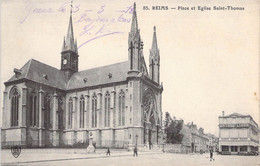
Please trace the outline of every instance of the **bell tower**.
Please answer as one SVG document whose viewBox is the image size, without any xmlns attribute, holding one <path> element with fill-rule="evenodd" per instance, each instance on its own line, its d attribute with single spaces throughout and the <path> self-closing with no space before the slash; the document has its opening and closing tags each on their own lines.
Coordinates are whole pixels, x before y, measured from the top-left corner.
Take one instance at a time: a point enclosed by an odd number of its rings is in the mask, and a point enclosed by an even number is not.
<svg viewBox="0 0 260 166">
<path fill-rule="evenodd" d="M 67 78 L 71 78 L 70 77 L 74 72 L 78 72 L 78 57 L 79 57 L 78 53 L 77 44 L 77 40 L 74 41 L 73 27 L 72 20 L 72 4 L 71 7 L 69 23 L 66 39 L 64 38 L 63 45 L 62 43 L 61 60 L 61 70 L 66 72 Z"/>
</svg>

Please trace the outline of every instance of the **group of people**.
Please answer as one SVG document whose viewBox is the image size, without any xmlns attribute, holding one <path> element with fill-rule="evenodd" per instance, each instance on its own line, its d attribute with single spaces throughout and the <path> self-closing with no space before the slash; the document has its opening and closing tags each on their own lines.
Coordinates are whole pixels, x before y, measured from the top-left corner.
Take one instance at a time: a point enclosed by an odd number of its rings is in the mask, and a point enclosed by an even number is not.
<svg viewBox="0 0 260 166">
<path fill-rule="evenodd" d="M 216 160 L 213 158 L 213 150 L 211 147 L 210 152 L 210 161 L 214 160 L 212 161 Z M 134 152 L 133 156 L 135 157 L 136 156 L 137 158 L 138 155 L 137 148 L 135 145 Z M 110 157 L 110 149 L 108 146 L 106 156 L 108 156 L 109 155 Z"/>
<path fill-rule="evenodd" d="M 138 156 L 137 147 L 135 145 L 134 152 L 133 156 L 135 157 L 136 156 L 137 157 Z M 108 146 L 106 156 L 108 156 L 109 155 L 110 157 L 110 148 Z"/>
</svg>

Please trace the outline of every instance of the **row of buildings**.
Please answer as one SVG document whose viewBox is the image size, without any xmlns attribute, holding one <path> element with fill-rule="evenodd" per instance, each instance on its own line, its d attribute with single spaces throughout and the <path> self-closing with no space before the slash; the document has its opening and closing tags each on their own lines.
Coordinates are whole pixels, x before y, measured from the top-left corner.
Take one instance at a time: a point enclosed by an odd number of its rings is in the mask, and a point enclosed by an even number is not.
<svg viewBox="0 0 260 166">
<path fill-rule="evenodd" d="M 218 149 L 218 137 L 217 137 L 214 135 L 209 133 L 205 133 L 203 128 L 199 127 L 198 129 L 197 125 L 192 122 L 187 124 L 184 124 L 184 122 L 181 118 L 181 120 L 176 120 L 175 116 L 172 120 L 183 125 L 179 133 L 181 135 L 182 139 L 180 143 L 178 144 L 171 144 L 173 145 L 168 144 L 167 147 L 168 151 L 179 153 L 200 153 L 207 152 L 211 149 L 213 149 L 215 151 L 219 150 Z"/>
<path fill-rule="evenodd" d="M 198 126 L 192 122 L 193 123 L 184 124 L 182 129 L 180 132 L 183 136 L 182 144 L 185 151 L 190 152 L 208 152 L 211 147 L 214 151 L 217 151 L 218 147 L 218 139 L 215 135 L 208 133 L 204 133 L 204 129 L 200 127 L 201 128 L 196 127 Z"/>
<path fill-rule="evenodd" d="M 237 113 L 233 113 L 229 115 L 225 115 L 223 110 L 222 116 L 219 116 L 219 137 L 209 133 L 204 133 L 204 128 L 198 128 L 196 124 L 192 123 L 184 124 L 182 120 L 174 120 L 182 123 L 183 125 L 180 134 L 184 135 L 180 145 L 172 146 L 172 148 L 179 149 L 176 151 L 189 153 L 190 152 L 206 152 L 211 148 L 216 151 L 222 154 L 228 154 L 249 155 L 253 155 L 258 154 L 259 144 L 259 134 L 260 130 L 258 125 L 250 115 L 244 115 Z"/>
</svg>

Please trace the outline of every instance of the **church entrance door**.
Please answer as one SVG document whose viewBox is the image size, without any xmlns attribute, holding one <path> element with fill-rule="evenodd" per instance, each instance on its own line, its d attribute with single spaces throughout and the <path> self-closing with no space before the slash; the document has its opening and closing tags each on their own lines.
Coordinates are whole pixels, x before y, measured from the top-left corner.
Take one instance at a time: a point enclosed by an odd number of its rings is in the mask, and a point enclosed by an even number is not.
<svg viewBox="0 0 260 166">
<path fill-rule="evenodd" d="M 147 90 L 144 96 L 143 104 L 144 106 L 144 144 L 150 149 L 154 146 L 152 145 L 156 145 L 158 141 L 157 125 L 161 123 L 159 123 L 158 113 L 157 109 L 154 95 L 152 91 L 153 90 Z"/>
</svg>

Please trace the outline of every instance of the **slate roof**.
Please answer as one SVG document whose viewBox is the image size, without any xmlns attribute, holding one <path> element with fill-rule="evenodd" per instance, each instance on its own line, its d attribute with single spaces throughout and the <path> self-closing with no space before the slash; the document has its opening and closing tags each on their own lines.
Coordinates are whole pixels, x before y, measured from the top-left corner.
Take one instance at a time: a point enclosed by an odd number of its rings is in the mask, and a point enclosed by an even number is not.
<svg viewBox="0 0 260 166">
<path fill-rule="evenodd" d="M 16 79 L 15 75 L 5 83 L 9 83 L 13 81 L 24 79 L 24 78 L 32 81 L 45 84 L 54 87 L 65 90 L 69 90 L 86 87 L 100 85 L 102 84 L 113 83 L 127 80 L 127 74 L 129 67 L 129 62 L 127 61 L 110 65 L 100 67 L 86 70 L 74 73 L 69 80 L 66 80 L 65 72 L 51 66 L 45 64 L 31 58 L 21 69 L 21 73 Z M 44 78 L 43 75 L 47 75 L 47 79 Z"/>
<path fill-rule="evenodd" d="M 23 78 L 30 80 L 40 83 L 42 83 L 51 86 L 56 87 L 60 89 L 65 89 L 65 84 L 66 80 L 65 73 L 51 66 L 45 64 L 33 59 L 30 59 L 21 69 L 21 74 L 16 79 L 15 75 L 8 80 L 7 82 L 16 81 L 14 80 L 25 79 Z M 47 79 L 44 78 L 43 75 L 47 75 Z"/>
<path fill-rule="evenodd" d="M 81 71 L 73 74 L 70 79 L 67 85 L 67 88 L 65 88 L 69 90 L 71 89 L 82 88 L 82 87 L 99 85 L 104 84 L 117 82 L 124 81 L 127 79 L 127 73 L 129 69 L 129 62 L 127 61 L 119 63 L 118 63 L 106 66 L 104 66 L 87 70 Z M 113 74 L 111 78 L 109 78 L 109 73 Z M 86 79 L 86 82 L 84 82 L 84 79 Z"/>
</svg>

